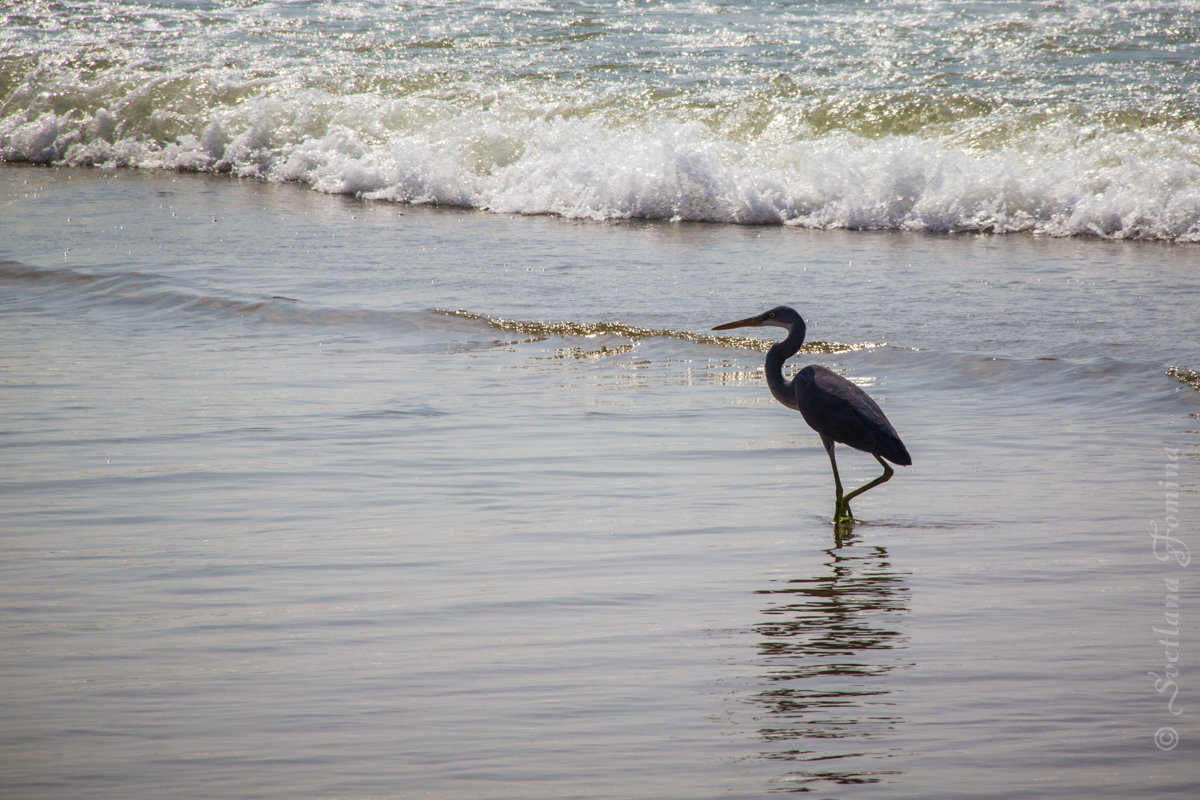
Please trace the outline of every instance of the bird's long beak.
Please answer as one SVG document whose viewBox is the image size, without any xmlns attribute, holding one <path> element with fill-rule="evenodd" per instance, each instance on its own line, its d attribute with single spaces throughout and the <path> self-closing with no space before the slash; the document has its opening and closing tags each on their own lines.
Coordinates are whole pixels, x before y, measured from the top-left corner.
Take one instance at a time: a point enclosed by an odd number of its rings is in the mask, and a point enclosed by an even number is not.
<svg viewBox="0 0 1200 800">
<path fill-rule="evenodd" d="M 714 331 L 753 326 L 760 326 L 764 323 L 765 315 L 760 315 L 740 320 L 719 325 L 712 328 Z"/>
</svg>

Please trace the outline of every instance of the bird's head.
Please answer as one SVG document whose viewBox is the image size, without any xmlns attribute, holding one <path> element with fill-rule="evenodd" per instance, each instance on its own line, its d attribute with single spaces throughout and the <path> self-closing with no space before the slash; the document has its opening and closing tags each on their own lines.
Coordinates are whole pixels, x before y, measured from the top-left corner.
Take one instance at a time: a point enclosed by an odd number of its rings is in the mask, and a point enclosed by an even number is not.
<svg viewBox="0 0 1200 800">
<path fill-rule="evenodd" d="M 802 317 L 793 309 L 786 306 L 778 306 L 763 313 L 752 317 L 716 326 L 712 330 L 724 330 L 742 327 L 772 326 L 790 329 L 797 323 L 802 323 Z"/>
</svg>

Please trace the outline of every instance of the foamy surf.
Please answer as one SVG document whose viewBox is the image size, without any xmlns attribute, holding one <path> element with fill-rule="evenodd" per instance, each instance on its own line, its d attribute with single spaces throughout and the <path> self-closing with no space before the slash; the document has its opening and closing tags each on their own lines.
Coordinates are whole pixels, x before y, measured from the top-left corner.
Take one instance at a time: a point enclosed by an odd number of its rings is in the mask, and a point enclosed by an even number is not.
<svg viewBox="0 0 1200 800">
<path fill-rule="evenodd" d="M 0 128 L 0 154 L 7 161 L 197 171 L 302 183 L 323 192 L 407 203 L 447 205 L 518 214 L 549 214 L 591 220 L 645 219 L 750 224 L 783 224 L 809 228 L 1080 235 L 1187 242 L 1200 241 L 1200 137 L 1154 130 L 1092 132 L 1066 121 L 990 150 L 973 150 L 936 137 L 909 135 L 872 139 L 845 132 L 801 140 L 736 142 L 700 123 L 660 122 L 649 128 L 614 128 L 597 119 L 500 120 L 487 111 L 469 111 L 444 121 L 438 130 L 394 134 L 373 143 L 364 130 L 342 127 L 290 141 L 291 121 L 266 119 L 261 98 L 215 114 L 196 131 L 166 143 L 137 137 L 105 139 L 108 111 L 91 115 L 47 113 L 31 121 L 6 118 Z M 286 114 L 296 119 L 312 111 L 299 98 Z M 363 128 L 379 128 L 385 120 L 376 117 Z"/>
<path fill-rule="evenodd" d="M 149 4 L 104 14 L 86 4 L 48 23 L 35 4 L 17 3 L 0 16 L 0 45 L 6 53 L 0 78 L 0 161 L 195 171 L 302 184 L 318 191 L 380 200 L 594 220 L 648 219 L 845 229 L 1044 234 L 1185 242 L 1200 242 L 1200 111 L 1195 100 L 1200 13 L 1194 5 L 1164 2 L 1129 8 L 1072 3 L 1033 9 L 979 6 L 968 16 L 917 7 L 830 3 L 811 9 L 590 7 L 556 10 L 523 4 L 398 8 L 335 4 L 260 4 L 253 9 Z"/>
</svg>

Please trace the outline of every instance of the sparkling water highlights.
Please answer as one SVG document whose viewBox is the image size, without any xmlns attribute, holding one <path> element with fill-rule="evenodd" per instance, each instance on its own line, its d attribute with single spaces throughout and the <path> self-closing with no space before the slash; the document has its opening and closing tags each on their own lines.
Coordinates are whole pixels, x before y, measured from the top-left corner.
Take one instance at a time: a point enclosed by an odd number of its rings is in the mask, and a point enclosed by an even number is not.
<svg viewBox="0 0 1200 800">
<path fill-rule="evenodd" d="M 1200 242 L 1200 12 L 1194 3 L 985 2 L 764 4 L 482 3 L 395 5 L 363 2 L 79 3 L 45 13 L 42 2 L 8 4 L 0 24 L 0 158 L 11 161 L 211 171 L 302 183 L 319 191 L 406 202 L 594 219 L 672 219 L 832 228 L 1012 232 Z"/>
</svg>

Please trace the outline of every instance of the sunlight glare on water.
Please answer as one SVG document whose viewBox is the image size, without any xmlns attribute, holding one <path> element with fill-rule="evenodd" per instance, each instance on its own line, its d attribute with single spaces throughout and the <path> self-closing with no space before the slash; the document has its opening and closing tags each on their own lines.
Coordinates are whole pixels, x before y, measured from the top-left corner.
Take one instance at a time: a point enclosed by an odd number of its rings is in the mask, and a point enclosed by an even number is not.
<svg viewBox="0 0 1200 800">
<path fill-rule="evenodd" d="M 478 4 L 264 3 L 168 4 L 84 3 L 50 22 L 28 1 L 8 6 L 0 33 L 7 55 L 1 80 L 0 159 L 17 162 L 174 168 L 298 182 L 320 191 L 402 201 L 592 219 L 678 219 L 831 228 L 1042 233 L 1176 241 L 1200 239 L 1197 78 L 1200 20 L 1192 3 L 824 3 L 791 7 L 751 4 Z"/>
</svg>

